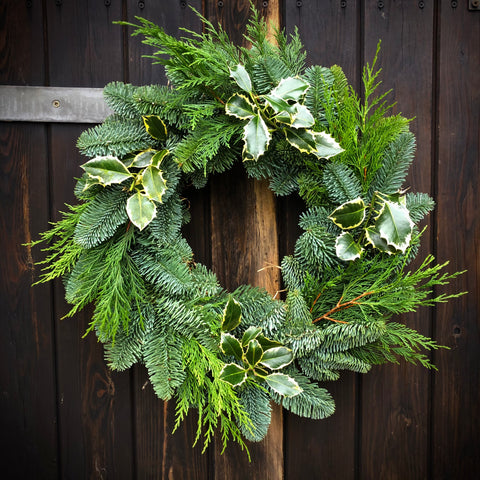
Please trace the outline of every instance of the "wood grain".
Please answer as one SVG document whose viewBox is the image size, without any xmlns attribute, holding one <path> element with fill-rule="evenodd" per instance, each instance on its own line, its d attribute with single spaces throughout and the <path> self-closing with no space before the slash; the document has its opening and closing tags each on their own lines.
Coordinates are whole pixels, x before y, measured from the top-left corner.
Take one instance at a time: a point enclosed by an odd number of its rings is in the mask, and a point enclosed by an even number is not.
<svg viewBox="0 0 480 480">
<path fill-rule="evenodd" d="M 435 356 L 439 370 L 436 374 L 432 398 L 433 418 L 432 439 L 432 479 L 480 478 L 480 444 L 476 439 L 480 426 L 477 403 L 480 396 L 480 312 L 479 253 L 480 223 L 478 215 L 480 208 L 478 192 L 480 173 L 479 169 L 480 117 L 480 54 L 477 41 L 480 35 L 480 12 L 469 11 L 460 4 L 458 8 L 451 8 L 450 2 L 442 2 L 440 12 L 438 74 L 438 119 L 436 140 L 438 144 L 437 185 L 436 249 L 439 263 L 450 259 L 449 271 L 469 269 L 453 286 L 440 291 L 469 291 L 468 295 L 438 307 L 435 327 L 438 341 L 452 349 L 439 351 Z"/>
</svg>

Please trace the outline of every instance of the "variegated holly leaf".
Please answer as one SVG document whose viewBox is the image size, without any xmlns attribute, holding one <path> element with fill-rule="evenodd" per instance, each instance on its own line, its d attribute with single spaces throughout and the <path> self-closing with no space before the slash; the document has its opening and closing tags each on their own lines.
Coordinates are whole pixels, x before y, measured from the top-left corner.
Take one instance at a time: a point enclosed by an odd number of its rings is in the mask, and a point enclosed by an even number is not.
<svg viewBox="0 0 480 480">
<path fill-rule="evenodd" d="M 243 156 L 244 160 L 256 160 L 267 150 L 271 137 L 271 135 L 262 117 L 258 114 L 251 118 L 244 128 L 244 135 L 243 139 L 245 143 L 243 151 Z"/>
<path fill-rule="evenodd" d="M 146 196 L 151 200 L 153 200 L 162 203 L 162 198 L 166 190 L 167 190 L 166 181 L 163 177 L 162 172 L 159 168 L 150 165 L 143 170 L 141 177 L 141 183 L 144 188 Z"/>
<path fill-rule="evenodd" d="M 157 151 L 154 155 L 151 160 L 151 164 L 153 168 L 154 167 L 159 168 L 164 158 L 169 154 L 169 150 L 165 149 L 163 150 Z"/>
<path fill-rule="evenodd" d="M 252 83 L 250 77 L 248 73 L 243 65 L 240 64 L 235 66 L 230 69 L 230 77 L 234 79 L 238 86 L 243 90 L 247 92 L 252 92 Z"/>
<path fill-rule="evenodd" d="M 260 327 L 250 326 L 244 333 L 242 337 L 242 341 L 241 342 L 242 346 L 246 346 L 250 343 L 249 342 L 256 338 L 261 334 L 262 328 Z"/>
<path fill-rule="evenodd" d="M 142 117 L 147 133 L 155 139 L 161 141 L 165 141 L 167 137 L 167 129 L 165 124 L 158 115 L 147 115 Z"/>
<path fill-rule="evenodd" d="M 308 83 L 302 79 L 298 77 L 287 77 L 289 78 L 282 79 L 277 86 L 269 93 L 286 101 L 291 100 L 297 102 L 304 96 L 309 87 Z"/>
<path fill-rule="evenodd" d="M 349 201 L 341 205 L 334 210 L 329 217 L 336 225 L 343 229 L 351 229 L 357 227 L 364 221 L 365 217 L 366 207 L 364 201 L 360 198 Z"/>
<path fill-rule="evenodd" d="M 313 126 L 314 122 L 314 119 L 307 107 L 298 103 L 290 106 L 290 110 L 284 110 L 278 113 L 275 118 L 278 122 L 287 124 L 294 128 L 307 128 Z"/>
<path fill-rule="evenodd" d="M 274 373 L 266 376 L 265 379 L 270 388 L 280 395 L 287 397 L 292 397 L 299 394 L 303 391 L 302 389 L 294 379 L 284 374 L 278 373 Z"/>
<path fill-rule="evenodd" d="M 265 351 L 261 360 L 260 363 L 265 366 L 273 370 L 281 369 L 289 364 L 293 361 L 293 355 L 292 350 L 283 346 L 271 348 Z"/>
<path fill-rule="evenodd" d="M 314 132 L 315 140 L 315 151 L 313 152 L 317 157 L 322 158 L 328 159 L 344 151 L 344 150 L 333 137 L 329 134 L 325 132 Z"/>
<path fill-rule="evenodd" d="M 392 247 L 404 253 L 410 243 L 414 224 L 410 217 L 408 209 L 401 204 L 389 201 L 385 201 L 378 216 L 376 217 L 375 228 L 382 238 Z"/>
<path fill-rule="evenodd" d="M 227 102 L 225 106 L 225 110 L 228 115 L 234 116 L 241 119 L 248 119 L 252 118 L 255 114 L 255 107 L 249 100 L 246 96 L 239 94 L 234 94 Z"/>
<path fill-rule="evenodd" d="M 129 197 L 126 207 L 127 213 L 132 223 L 138 228 L 142 230 L 156 217 L 156 208 L 155 203 L 141 193 L 138 192 Z"/>
<path fill-rule="evenodd" d="M 260 334 L 255 338 L 258 340 L 262 347 L 264 351 L 268 350 L 269 349 L 282 346 L 283 345 L 279 342 L 269 339 L 264 336 Z"/>
<path fill-rule="evenodd" d="M 248 343 L 246 352 L 245 357 L 248 363 L 251 367 L 255 367 L 262 359 L 263 354 L 263 350 L 259 342 L 255 338 Z"/>
<path fill-rule="evenodd" d="M 239 340 L 232 335 L 228 333 L 222 333 L 220 346 L 222 351 L 227 355 L 231 355 L 235 357 L 238 361 L 242 361 L 243 357 L 243 350 Z"/>
<path fill-rule="evenodd" d="M 233 297 L 229 297 L 229 299 L 224 309 L 222 318 L 221 331 L 226 332 L 231 331 L 239 325 L 241 321 L 241 305 Z"/>
<path fill-rule="evenodd" d="M 383 252 L 390 254 L 394 254 L 398 252 L 395 248 L 387 243 L 386 240 L 381 237 L 379 232 L 377 231 L 375 227 L 371 226 L 366 228 L 365 229 L 365 236 L 368 242 L 374 247 L 378 249 Z"/>
<path fill-rule="evenodd" d="M 153 157 L 157 152 L 157 150 L 151 149 L 147 149 L 137 154 L 129 166 L 132 167 L 139 168 L 143 168 L 147 166 L 151 163 Z"/>
<path fill-rule="evenodd" d="M 349 232 L 345 232 L 337 237 L 335 245 L 336 249 L 336 254 L 341 260 L 346 261 L 352 261 L 361 256 L 363 250 L 355 241 L 353 236 Z"/>
<path fill-rule="evenodd" d="M 285 128 L 284 130 L 286 138 L 289 143 L 300 151 L 306 153 L 314 153 L 316 150 L 316 139 L 313 131 L 305 129 L 299 129 Z"/>
<path fill-rule="evenodd" d="M 287 101 L 281 98 L 270 94 L 261 96 L 265 99 L 267 105 L 268 105 L 273 109 L 275 113 L 286 112 L 286 114 L 294 114 L 295 110 L 294 105 L 290 105 Z"/>
<path fill-rule="evenodd" d="M 228 383 L 233 386 L 237 386 L 242 384 L 246 380 L 247 376 L 247 372 L 245 369 L 234 363 L 230 363 L 225 365 L 221 371 L 219 377 L 222 380 Z"/>
<path fill-rule="evenodd" d="M 104 186 L 121 183 L 132 176 L 126 167 L 117 157 L 111 156 L 98 156 L 82 165 L 80 166 L 88 175 L 91 179 L 95 180 L 100 184 Z"/>
</svg>

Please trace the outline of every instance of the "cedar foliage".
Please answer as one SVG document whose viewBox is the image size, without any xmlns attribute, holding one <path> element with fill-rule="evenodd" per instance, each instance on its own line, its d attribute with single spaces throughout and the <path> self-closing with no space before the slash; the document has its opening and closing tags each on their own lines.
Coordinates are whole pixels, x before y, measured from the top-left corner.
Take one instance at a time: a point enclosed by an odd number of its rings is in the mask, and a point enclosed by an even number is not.
<svg viewBox="0 0 480 480">
<path fill-rule="evenodd" d="M 129 178 L 107 186 L 85 173 L 75 188 L 80 204 L 69 209 L 36 243 L 47 242 L 42 283 L 63 276 L 71 316 L 92 302 L 96 307 L 89 327 L 105 345 L 105 357 L 111 369 L 124 370 L 139 362 L 146 365 L 155 393 L 164 400 L 176 398 L 176 429 L 192 407 L 199 413 L 196 441 L 203 439 L 205 449 L 218 428 L 225 448 L 231 438 L 245 447 L 244 438 L 259 442 L 269 429 L 271 399 L 300 416 L 318 419 L 331 415 L 335 410 L 333 398 L 319 382 L 338 379 L 342 371 L 366 372 L 374 365 L 403 359 L 432 368 L 427 352 L 440 347 L 431 339 L 389 318 L 446 300 L 457 295 L 431 295 L 436 286 L 448 284 L 457 274 L 445 274 L 429 255 L 416 270 L 408 267 L 416 252 L 421 237 L 415 227 L 409 247 L 397 252 L 368 248 L 354 261 L 344 261 L 336 254 L 336 240 L 341 230 L 329 217 L 336 208 L 360 197 L 376 216 L 385 195 L 398 196 L 414 154 L 415 138 L 408 130 L 408 120 L 399 115 L 388 116 L 387 93 L 377 94 L 379 70 L 375 70 L 376 59 L 363 70 L 364 100 L 351 89 L 340 67 L 305 67 L 305 54 L 297 33 L 289 37 L 277 31 L 275 45 L 267 41 L 265 23 L 254 9 L 247 33 L 252 48 L 235 48 L 225 33 L 204 19 L 205 33 L 186 32 L 187 37 L 177 39 L 140 17 L 135 29 L 155 51 L 151 58 L 164 65 L 171 86 L 134 86 L 115 81 L 105 87 L 105 98 L 115 113 L 101 125 L 85 131 L 78 140 L 79 150 L 92 159 L 112 155 L 126 167 Z M 255 160 L 243 162 L 250 177 L 270 179 L 270 188 L 278 195 L 299 194 L 307 205 L 299 221 L 303 231 L 292 253 L 280 263 L 286 292 L 284 301 L 277 300 L 261 289 L 245 285 L 228 295 L 218 283 L 214 273 L 196 262 L 180 228 L 189 219 L 181 192 L 188 183 L 202 188 L 210 173 L 227 171 L 241 156 L 244 120 L 226 114 L 225 105 L 239 89 L 230 72 L 241 63 L 252 82 L 252 99 L 259 102 L 285 78 L 301 78 L 309 87 L 302 101 L 313 117 L 312 131 L 330 134 L 344 150 L 328 159 L 296 149 L 277 127 L 266 151 Z M 263 381 L 262 366 L 237 386 L 221 379 L 226 364 L 234 363 L 241 370 L 240 362 L 220 348 L 221 330 L 229 298 L 235 299 L 241 310 L 241 321 L 230 337 L 239 338 L 258 326 L 263 341 L 282 346 L 291 358 L 280 371 L 296 384 L 296 394 L 280 392 Z M 158 166 L 167 187 L 160 200 L 151 201 L 156 211 L 146 227 L 132 224 L 127 202 L 133 190 L 145 195 L 139 186 L 145 175 L 134 159 L 148 151 L 169 150 Z M 419 222 L 434 206 L 427 194 L 409 193 L 404 202 L 413 223 Z M 168 133 L 166 141 L 151 134 L 141 118 L 146 115 L 159 116 Z M 362 236 L 357 226 L 351 231 Z"/>
</svg>

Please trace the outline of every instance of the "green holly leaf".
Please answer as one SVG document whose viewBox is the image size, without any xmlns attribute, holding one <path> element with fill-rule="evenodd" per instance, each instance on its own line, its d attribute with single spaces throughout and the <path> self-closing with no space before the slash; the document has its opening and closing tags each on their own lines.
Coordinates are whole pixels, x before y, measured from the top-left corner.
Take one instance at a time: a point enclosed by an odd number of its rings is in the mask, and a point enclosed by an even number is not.
<svg viewBox="0 0 480 480">
<path fill-rule="evenodd" d="M 152 159 L 157 152 L 157 150 L 151 149 L 147 149 L 137 154 L 132 161 L 129 166 L 132 167 L 139 168 L 143 168 L 151 164 Z"/>
<path fill-rule="evenodd" d="M 379 214 L 376 218 L 375 229 L 387 243 L 387 244 L 404 253 L 410 243 L 414 224 L 411 219 L 407 208 L 401 204 L 389 201 L 385 201 L 381 209 Z"/>
<path fill-rule="evenodd" d="M 295 110 L 294 106 L 289 104 L 287 101 L 274 95 L 268 94 L 261 97 L 265 99 L 267 105 L 268 105 L 276 112 L 274 113 L 286 112 L 287 115 L 294 114 Z"/>
<path fill-rule="evenodd" d="M 305 105 L 298 104 L 294 104 L 295 110 L 292 120 L 291 126 L 295 128 L 308 128 L 314 125 L 315 120 L 313 116 Z"/>
<path fill-rule="evenodd" d="M 225 110 L 228 115 L 234 116 L 241 119 L 249 119 L 255 116 L 255 107 L 249 100 L 246 96 L 239 94 L 234 94 L 227 102 L 225 106 Z"/>
<path fill-rule="evenodd" d="M 283 396 L 288 397 L 292 397 L 299 394 L 303 391 L 302 389 L 294 379 L 284 374 L 278 373 L 274 373 L 266 376 L 265 380 L 270 387 L 277 393 Z"/>
<path fill-rule="evenodd" d="M 161 141 L 165 141 L 167 137 L 167 129 L 165 124 L 158 115 L 147 115 L 142 117 L 147 133 L 155 139 Z"/>
<path fill-rule="evenodd" d="M 277 86 L 269 93 L 286 101 L 291 100 L 296 102 L 300 100 L 305 94 L 309 87 L 308 83 L 302 79 L 298 77 L 290 77 L 281 80 Z"/>
<path fill-rule="evenodd" d="M 230 69 L 230 77 L 234 79 L 238 86 L 243 90 L 250 93 L 252 90 L 252 83 L 249 75 L 244 66 L 239 64 L 235 66 Z"/>
<path fill-rule="evenodd" d="M 334 210 L 329 217 L 336 225 L 343 229 L 351 229 L 360 225 L 365 220 L 366 207 L 364 201 L 360 198 L 349 201 L 341 205 Z"/>
<path fill-rule="evenodd" d="M 111 156 L 98 156 L 82 165 L 81 168 L 88 174 L 91 179 L 104 186 L 121 183 L 132 176 L 126 167 L 117 157 Z"/>
<path fill-rule="evenodd" d="M 243 334 L 241 343 L 244 347 L 248 345 L 250 341 L 257 338 L 260 334 L 263 328 L 259 327 L 251 326 Z"/>
<path fill-rule="evenodd" d="M 325 132 L 313 132 L 315 139 L 315 150 L 314 154 L 318 157 L 328 159 L 344 151 L 344 150 L 336 141 L 331 135 Z"/>
<path fill-rule="evenodd" d="M 383 252 L 390 254 L 394 254 L 398 252 L 395 248 L 388 244 L 385 239 L 382 238 L 376 228 L 372 226 L 365 228 L 365 236 L 368 242 L 374 247 L 378 249 Z"/>
<path fill-rule="evenodd" d="M 244 128 L 244 135 L 243 139 L 245 143 L 243 151 L 243 156 L 244 160 L 257 160 L 266 150 L 271 139 L 271 135 L 263 119 L 259 114 L 252 117 Z"/>
<path fill-rule="evenodd" d="M 289 364 L 293 361 L 293 354 L 291 350 L 283 346 L 268 349 L 264 353 L 260 363 L 265 366 L 273 370 L 281 369 Z"/>
<path fill-rule="evenodd" d="M 245 369 L 234 363 L 229 363 L 231 364 L 226 364 L 223 368 L 220 373 L 219 378 L 224 381 L 235 387 L 242 384 L 246 380 L 247 376 L 247 372 Z"/>
<path fill-rule="evenodd" d="M 153 200 L 162 203 L 162 198 L 166 190 L 167 190 L 166 181 L 163 177 L 161 170 L 151 165 L 143 170 L 140 180 L 144 188 L 146 196 L 151 200 Z"/>
<path fill-rule="evenodd" d="M 220 346 L 222 351 L 227 355 L 231 355 L 235 357 L 239 361 L 243 361 L 243 350 L 239 340 L 232 335 L 227 333 L 222 333 Z"/>
<path fill-rule="evenodd" d="M 128 198 L 126 207 L 127 213 L 132 223 L 138 228 L 142 230 L 156 217 L 156 208 L 155 203 L 141 193 L 138 192 Z"/>
<path fill-rule="evenodd" d="M 349 232 L 345 232 L 337 237 L 335 245 L 336 249 L 336 254 L 341 260 L 348 261 L 352 261 L 361 256 L 363 250 L 355 241 L 353 236 Z"/>
<path fill-rule="evenodd" d="M 245 356 L 248 363 L 251 367 L 255 366 L 261 361 L 263 354 L 263 350 L 259 342 L 255 338 L 248 343 L 247 350 Z"/>
<path fill-rule="evenodd" d="M 241 321 L 241 305 L 234 298 L 230 296 L 228 301 L 224 309 L 223 314 L 221 328 L 222 331 L 225 332 L 231 331 L 239 325 Z"/>
</svg>

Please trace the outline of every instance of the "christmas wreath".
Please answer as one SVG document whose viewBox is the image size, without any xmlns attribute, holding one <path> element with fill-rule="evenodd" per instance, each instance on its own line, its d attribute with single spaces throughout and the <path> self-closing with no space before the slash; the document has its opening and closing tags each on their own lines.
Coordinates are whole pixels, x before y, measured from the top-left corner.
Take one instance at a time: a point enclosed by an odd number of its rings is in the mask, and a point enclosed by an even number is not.
<svg viewBox="0 0 480 480">
<path fill-rule="evenodd" d="M 375 68 L 376 58 L 363 69 L 363 97 L 354 93 L 340 67 L 305 66 L 305 55 L 298 33 L 288 36 L 278 30 L 270 43 L 265 23 L 254 9 L 246 33 L 251 48 L 236 48 L 223 30 L 204 19 L 204 33 L 186 32 L 187 38 L 176 39 L 141 17 L 134 33 L 144 35 L 144 42 L 156 48 L 152 58 L 164 65 L 170 85 L 134 86 L 116 81 L 106 86 L 103 95 L 115 114 L 80 136 L 77 147 L 90 159 L 80 167 L 85 171 L 74 188 L 78 201 L 35 243 L 48 242 L 40 283 L 63 277 L 67 300 L 72 306 L 67 318 L 94 302 L 94 310 L 89 328 L 104 345 L 108 366 L 123 371 L 138 362 L 145 365 L 156 395 L 165 400 L 176 399 L 176 429 L 192 408 L 198 411 L 197 441 L 202 438 L 205 449 L 218 428 L 225 448 L 230 438 L 245 446 L 244 440 L 260 441 L 269 428 L 272 400 L 295 414 L 318 420 L 334 413 L 334 400 L 320 383 L 338 379 L 342 369 L 365 373 L 374 365 L 403 360 L 433 367 L 424 351 L 440 347 L 434 341 L 390 318 L 458 295 L 431 296 L 434 286 L 446 284 L 458 274 L 447 274 L 428 255 L 416 269 L 408 269 L 421 241 L 418 223 L 434 206 L 432 198 L 401 189 L 415 151 L 415 137 L 409 130 L 409 119 L 391 113 L 384 94 L 377 95 L 379 70 Z M 189 184 L 202 189 L 211 174 L 224 172 L 241 159 L 249 176 L 268 180 L 275 195 L 299 194 L 307 206 L 298 223 L 303 230 L 291 255 L 284 257 L 280 267 L 285 290 L 283 300 L 274 298 L 263 289 L 247 285 L 229 293 L 218 284 L 215 274 L 197 262 L 180 228 L 189 220 L 189 208 L 181 193 Z"/>
</svg>

